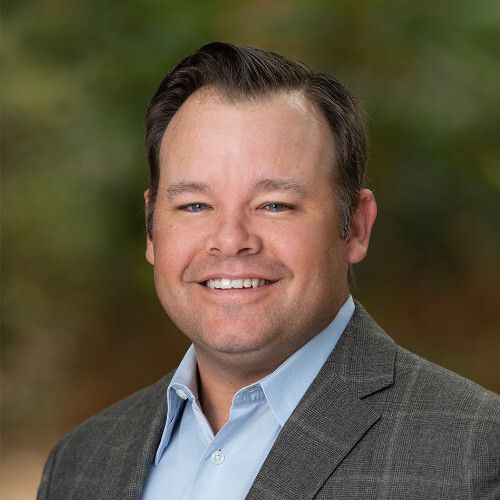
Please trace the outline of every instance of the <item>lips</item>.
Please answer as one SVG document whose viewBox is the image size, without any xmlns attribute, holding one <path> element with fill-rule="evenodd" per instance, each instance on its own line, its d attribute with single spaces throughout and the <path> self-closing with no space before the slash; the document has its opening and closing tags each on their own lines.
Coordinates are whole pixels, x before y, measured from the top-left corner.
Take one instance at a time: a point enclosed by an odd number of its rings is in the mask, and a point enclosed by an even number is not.
<svg viewBox="0 0 500 500">
<path fill-rule="evenodd" d="M 247 255 L 243 258 L 231 258 L 208 255 L 192 261 L 182 274 L 182 282 L 187 283 L 195 283 L 204 287 L 207 291 L 214 290 L 232 290 L 241 294 L 246 291 L 250 292 L 259 289 L 265 289 L 277 282 L 291 277 L 291 273 L 285 266 L 260 255 Z"/>
</svg>

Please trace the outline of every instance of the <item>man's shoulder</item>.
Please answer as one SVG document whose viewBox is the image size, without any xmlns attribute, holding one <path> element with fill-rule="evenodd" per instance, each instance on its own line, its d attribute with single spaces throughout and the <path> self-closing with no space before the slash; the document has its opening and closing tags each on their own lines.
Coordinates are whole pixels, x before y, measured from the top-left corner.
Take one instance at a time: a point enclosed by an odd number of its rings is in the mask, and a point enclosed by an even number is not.
<svg viewBox="0 0 500 500">
<path fill-rule="evenodd" d="M 346 380 L 350 378 L 356 381 L 364 378 L 365 382 L 383 377 L 390 389 L 384 397 L 404 408 L 413 408 L 417 411 L 433 410 L 443 412 L 465 412 L 477 415 L 488 413 L 500 418 L 500 397 L 476 383 L 452 371 L 423 358 L 399 345 L 386 333 L 360 304 L 356 302 L 356 311 L 346 332 L 343 351 L 338 360 L 345 365 L 342 372 Z"/>
<path fill-rule="evenodd" d="M 458 374 L 421 357 L 397 345 L 396 350 L 394 377 L 395 397 L 400 396 L 400 400 L 409 404 L 413 407 L 422 411 L 435 409 L 440 411 L 444 415 L 448 412 L 456 412 L 469 415 L 477 419 L 488 415 L 500 422 L 500 398 L 497 394 Z"/>
<path fill-rule="evenodd" d="M 46 462 L 37 498 L 41 499 L 56 498 L 127 498 L 137 497 L 141 490 L 145 475 L 152 460 L 160 437 L 166 414 L 166 392 L 172 373 L 167 375 L 155 383 L 133 394 L 105 409 L 87 420 L 74 430 L 63 437 L 53 448 Z"/>
<path fill-rule="evenodd" d="M 500 447 L 500 396 L 451 371 L 435 364 L 397 345 L 362 308 L 358 307 L 356 316 L 331 366 L 341 380 L 359 399 L 352 404 L 353 408 L 364 409 L 376 422 L 341 465 L 342 479 L 350 475 L 359 479 L 344 486 L 339 476 L 333 476 L 329 482 L 329 489 L 348 493 L 348 489 L 370 487 L 376 497 L 435 498 L 497 498 L 500 486 L 498 482 Z M 344 412 L 346 423 L 352 420 L 353 411 Z M 374 469 L 364 467 L 371 459 Z"/>
<path fill-rule="evenodd" d="M 98 413 L 86 420 L 73 430 L 62 437 L 56 445 L 60 452 L 69 447 L 73 453 L 80 446 L 87 445 L 91 442 L 100 443 L 119 433 L 143 424 L 152 418 L 157 412 L 160 405 L 164 402 L 166 411 L 166 390 L 174 372 L 171 372 L 152 384 L 128 396 L 105 408 Z"/>
</svg>

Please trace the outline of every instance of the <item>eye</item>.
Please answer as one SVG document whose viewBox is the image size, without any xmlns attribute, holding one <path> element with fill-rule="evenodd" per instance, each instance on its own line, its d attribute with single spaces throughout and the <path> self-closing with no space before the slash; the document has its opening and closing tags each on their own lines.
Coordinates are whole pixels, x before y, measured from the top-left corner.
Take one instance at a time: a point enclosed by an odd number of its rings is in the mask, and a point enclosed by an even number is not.
<svg viewBox="0 0 500 500">
<path fill-rule="evenodd" d="M 261 207 L 268 211 L 273 212 L 281 212 L 289 210 L 292 210 L 294 207 L 291 205 L 279 203 L 269 203 L 264 205 Z"/>
<path fill-rule="evenodd" d="M 209 206 L 203 203 L 192 203 L 184 205 L 177 207 L 181 210 L 194 213 L 200 212 L 210 208 Z"/>
</svg>

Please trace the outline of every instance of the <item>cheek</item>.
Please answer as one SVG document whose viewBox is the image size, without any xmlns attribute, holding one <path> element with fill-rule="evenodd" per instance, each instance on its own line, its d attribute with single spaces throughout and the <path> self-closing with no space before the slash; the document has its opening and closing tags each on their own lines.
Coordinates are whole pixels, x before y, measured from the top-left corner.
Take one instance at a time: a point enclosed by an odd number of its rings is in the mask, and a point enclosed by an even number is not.
<svg viewBox="0 0 500 500">
<path fill-rule="evenodd" d="M 266 240 L 273 256 L 290 270 L 296 279 L 307 279 L 319 264 L 324 261 L 327 244 L 322 242 L 325 240 L 324 229 L 309 221 L 307 223 L 295 224 L 285 227 L 273 228 L 273 230 L 268 232 L 268 237 Z"/>
<path fill-rule="evenodd" d="M 155 234 L 154 239 L 155 272 L 161 277 L 170 277 L 174 279 L 181 277 L 184 270 L 189 264 L 197 250 L 199 243 L 194 237 L 189 235 L 193 234 L 185 231 L 179 232 L 172 226 L 163 228 Z"/>
<path fill-rule="evenodd" d="M 296 278 L 316 286 L 327 286 L 347 269 L 347 258 L 345 242 L 338 237 L 334 228 L 327 224 L 311 223 L 304 227 L 298 228 L 279 244 L 279 251 L 284 263 L 290 268 Z"/>
</svg>

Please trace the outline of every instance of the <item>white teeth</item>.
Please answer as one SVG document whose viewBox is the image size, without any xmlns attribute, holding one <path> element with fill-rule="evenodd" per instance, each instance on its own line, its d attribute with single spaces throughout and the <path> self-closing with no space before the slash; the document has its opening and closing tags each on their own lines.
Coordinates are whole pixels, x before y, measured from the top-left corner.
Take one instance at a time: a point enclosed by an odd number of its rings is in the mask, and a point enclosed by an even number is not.
<svg viewBox="0 0 500 500">
<path fill-rule="evenodd" d="M 233 280 L 225 278 L 219 279 L 211 279 L 206 281 L 206 286 L 211 289 L 228 289 L 235 288 L 233 289 L 251 288 L 249 287 L 256 288 L 264 285 L 270 283 L 269 281 L 262 279 L 237 279 Z"/>
</svg>

